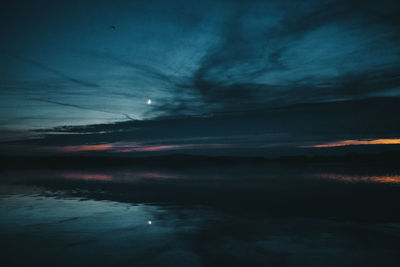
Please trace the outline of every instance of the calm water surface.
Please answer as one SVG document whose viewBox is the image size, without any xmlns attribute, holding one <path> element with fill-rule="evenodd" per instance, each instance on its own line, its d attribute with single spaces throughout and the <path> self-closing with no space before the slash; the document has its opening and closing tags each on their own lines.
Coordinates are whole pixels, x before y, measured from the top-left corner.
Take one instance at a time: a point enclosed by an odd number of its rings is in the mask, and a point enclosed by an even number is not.
<svg viewBox="0 0 400 267">
<path fill-rule="evenodd" d="M 400 198 L 400 172 L 383 168 L 349 168 L 337 166 L 288 166 L 277 165 L 257 166 L 246 165 L 240 166 L 180 169 L 105 169 L 2 171 L 0 186 L 0 245 L 2 253 L 1 261 L 7 266 L 11 265 L 72 266 L 126 265 L 137 266 L 400 266 L 400 215 L 398 205 Z"/>
</svg>

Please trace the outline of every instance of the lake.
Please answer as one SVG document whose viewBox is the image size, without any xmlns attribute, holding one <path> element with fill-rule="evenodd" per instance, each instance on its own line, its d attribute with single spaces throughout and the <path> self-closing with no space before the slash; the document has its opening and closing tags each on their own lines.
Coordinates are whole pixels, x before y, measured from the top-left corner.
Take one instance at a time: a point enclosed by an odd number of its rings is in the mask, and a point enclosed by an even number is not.
<svg viewBox="0 0 400 267">
<path fill-rule="evenodd" d="M 350 166 L 343 164 L 295 164 L 266 163 L 262 164 L 232 164 L 213 166 L 135 167 L 103 168 L 68 168 L 48 169 L 40 168 L 25 170 L 5 169 L 0 172 L 0 244 L 3 266 L 17 265 L 80 266 L 123 265 L 140 266 L 400 266 L 400 171 L 395 168 L 370 165 Z"/>
</svg>

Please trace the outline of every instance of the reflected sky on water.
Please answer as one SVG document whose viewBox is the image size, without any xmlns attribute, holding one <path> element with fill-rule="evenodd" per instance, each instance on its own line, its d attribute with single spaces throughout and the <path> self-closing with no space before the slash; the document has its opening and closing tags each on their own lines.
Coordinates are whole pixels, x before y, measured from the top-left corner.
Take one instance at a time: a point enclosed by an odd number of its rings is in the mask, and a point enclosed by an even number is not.
<svg viewBox="0 0 400 267">
<path fill-rule="evenodd" d="M 322 174 L 318 174 L 314 175 L 318 178 L 336 180 L 346 182 L 366 182 L 385 183 L 392 183 L 399 184 L 400 182 L 400 175 L 351 175 L 336 173 L 320 173 Z"/>
<path fill-rule="evenodd" d="M 27 172 L 5 171 L 1 173 L 0 192 L 0 248 L 3 253 L 3 263 L 77 266 L 84 265 L 185 266 L 386 266 L 398 266 L 400 259 L 400 221 L 399 210 L 396 204 L 400 202 L 400 187 L 394 182 L 399 175 L 382 175 L 389 170 L 357 170 L 347 171 L 336 166 L 334 170 L 326 167 L 287 168 L 279 166 L 236 166 L 231 168 L 175 169 L 123 169 L 39 170 Z"/>
</svg>

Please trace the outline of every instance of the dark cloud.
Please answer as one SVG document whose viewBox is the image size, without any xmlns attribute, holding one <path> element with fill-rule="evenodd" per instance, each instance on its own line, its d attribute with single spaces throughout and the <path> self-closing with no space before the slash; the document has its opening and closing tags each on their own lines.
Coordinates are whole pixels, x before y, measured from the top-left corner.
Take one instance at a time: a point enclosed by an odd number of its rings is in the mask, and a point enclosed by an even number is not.
<svg viewBox="0 0 400 267">
<path fill-rule="evenodd" d="M 56 146 L 126 142 L 135 144 L 158 145 L 223 144 L 232 146 L 251 147 L 261 148 L 279 144 L 290 144 L 295 147 L 333 140 L 355 139 L 364 138 L 368 139 L 396 137 L 399 131 L 400 119 L 393 115 L 400 111 L 400 98 L 374 98 L 365 100 L 323 103 L 295 105 L 288 107 L 220 114 L 210 117 L 188 117 L 145 120 L 134 120 L 110 124 L 104 124 L 83 126 L 61 127 L 39 131 L 43 138 L 26 141 L 27 145 Z M 390 118 L 385 121 L 381 118 Z"/>
<path fill-rule="evenodd" d="M 372 94 L 399 88 L 400 84 L 398 77 L 399 61 L 396 60 L 367 69 L 339 70 L 339 74 L 322 78 L 318 69 L 297 79 L 292 76 L 301 70 L 302 62 L 298 62 L 295 69 L 283 55 L 309 34 L 326 26 L 360 28 L 368 32 L 367 27 L 388 26 L 398 23 L 393 17 L 393 9 L 399 9 L 395 2 L 388 1 L 378 4 L 374 1 L 307 1 L 303 3 L 272 4 L 261 2 L 249 4 L 240 3 L 231 7 L 231 11 L 224 21 L 218 34 L 218 43 L 210 47 L 191 76 L 177 81 L 169 85 L 175 90 L 175 97 L 155 106 L 153 110 L 155 114 L 164 114 L 174 115 L 199 113 L 199 109 L 211 112 L 240 109 L 250 106 L 275 106 L 299 103 L 368 97 Z M 390 38 L 382 40 L 381 44 L 360 42 L 356 44 L 360 53 L 368 53 L 360 56 L 364 60 L 375 60 L 380 55 L 374 55 L 373 49 L 377 45 L 393 47 Z M 253 25 L 252 16 L 264 16 L 270 8 L 281 13 L 276 26 L 268 28 L 268 23 L 258 18 L 263 26 Z M 256 80 L 269 73 L 280 73 L 288 72 L 287 80 L 268 83 Z M 197 101 L 182 97 L 182 92 L 198 96 Z M 336 51 L 342 57 L 353 57 L 346 52 Z M 321 40 L 321 45 L 326 46 L 330 40 Z M 330 64 L 340 64 L 333 60 Z M 390 37 L 398 33 L 391 32 Z"/>
</svg>

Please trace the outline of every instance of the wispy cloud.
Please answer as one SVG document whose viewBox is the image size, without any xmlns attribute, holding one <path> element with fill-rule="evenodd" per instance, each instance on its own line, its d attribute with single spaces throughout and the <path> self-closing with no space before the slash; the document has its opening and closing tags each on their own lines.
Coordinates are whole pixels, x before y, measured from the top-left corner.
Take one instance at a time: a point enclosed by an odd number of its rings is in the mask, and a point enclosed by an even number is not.
<svg viewBox="0 0 400 267">
<path fill-rule="evenodd" d="M 56 101 L 48 99 L 34 98 L 32 98 L 32 100 L 58 105 L 76 108 L 85 110 L 89 110 L 101 112 L 105 113 L 121 115 L 118 113 L 114 112 L 105 110 L 88 107 L 81 105 L 72 104 Z M 126 114 L 121 114 L 122 115 L 129 119 L 133 119 L 131 117 Z"/>
<path fill-rule="evenodd" d="M 95 151 L 107 151 L 112 149 L 114 145 L 110 144 L 101 144 L 97 145 L 85 145 L 69 146 L 65 146 L 55 149 L 64 152 L 76 152 Z"/>
<path fill-rule="evenodd" d="M 8 54 L 10 56 L 16 59 L 31 65 L 48 72 L 57 75 L 57 76 L 66 80 L 73 83 L 87 87 L 99 87 L 96 83 L 85 81 L 75 78 L 57 69 L 40 62 L 20 55 Z"/>
<path fill-rule="evenodd" d="M 171 90 L 175 90 L 175 98 L 162 101 L 152 107 L 152 111 L 156 114 L 178 115 L 199 114 L 201 110 L 211 113 L 258 107 L 272 107 L 300 103 L 330 101 L 340 99 L 356 99 L 379 95 L 398 88 L 400 84 L 398 57 L 394 55 L 390 58 L 370 51 L 384 48 L 399 52 L 393 45 L 392 37 L 397 34 L 392 31 L 393 22 L 399 26 L 399 22 L 383 15 L 391 13 L 392 4 L 388 3 L 382 4 L 379 12 L 374 11 L 376 2 L 370 1 L 361 3 L 357 1 L 323 1 L 319 2 L 301 3 L 287 6 L 274 2 L 267 3 L 255 2 L 251 4 L 239 2 L 228 7 L 219 29 L 216 44 L 206 48 L 206 52 L 192 73 L 182 79 L 175 80 Z M 330 29 L 339 29 L 335 34 L 347 31 L 356 38 L 347 41 L 347 46 L 355 49 L 349 50 L 337 43 L 334 35 L 324 35 L 325 40 L 320 40 L 319 44 L 328 43 L 335 49 L 314 56 L 313 47 L 318 44 L 312 37 L 317 31 L 324 32 Z M 376 62 L 372 68 L 366 68 L 357 62 Z M 268 14 L 278 9 L 281 16 L 272 15 L 267 18 L 257 16 Z M 387 37 L 377 35 L 384 27 L 388 30 Z M 182 97 L 182 92 L 192 97 Z M 300 50 L 304 46 L 310 50 Z"/>
<path fill-rule="evenodd" d="M 117 142 L 117 143 L 86 145 L 67 146 L 57 147 L 53 148 L 54 151 L 65 152 L 69 153 L 80 152 L 92 152 L 96 151 L 111 152 L 120 153 L 143 152 L 154 152 L 174 150 L 193 149 L 197 149 L 197 150 L 214 148 L 229 147 L 229 145 L 225 144 L 181 144 L 161 145 L 147 144 L 129 143 Z"/>
<path fill-rule="evenodd" d="M 395 138 L 397 139 L 384 139 L 364 140 L 346 140 L 338 141 L 322 144 L 312 146 L 312 147 L 319 148 L 339 147 L 343 146 L 362 145 L 391 145 L 396 144 L 396 145 L 400 144 L 400 138 Z"/>
</svg>

